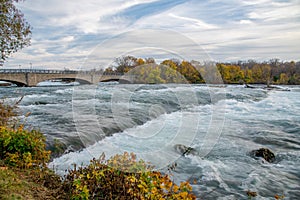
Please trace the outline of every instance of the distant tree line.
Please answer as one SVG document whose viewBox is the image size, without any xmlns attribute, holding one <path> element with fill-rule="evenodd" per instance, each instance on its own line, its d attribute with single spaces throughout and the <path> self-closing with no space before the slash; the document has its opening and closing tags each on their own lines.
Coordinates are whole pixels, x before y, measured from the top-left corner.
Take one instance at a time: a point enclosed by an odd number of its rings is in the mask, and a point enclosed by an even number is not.
<svg viewBox="0 0 300 200">
<path fill-rule="evenodd" d="M 278 59 L 272 59 L 266 62 L 258 62 L 254 60 L 242 61 L 227 63 L 200 62 L 196 61 L 190 61 L 174 59 L 168 59 L 163 61 L 159 64 L 156 63 L 155 59 L 151 58 L 138 58 L 131 56 L 125 56 L 116 58 L 114 64 L 105 70 L 106 73 L 120 73 L 133 75 L 135 78 L 134 82 L 141 83 L 219 83 L 220 76 L 223 82 L 227 84 L 249 83 L 270 84 L 300 84 L 300 62 L 291 61 L 287 62 L 281 61 Z"/>
<path fill-rule="evenodd" d="M 219 70 L 225 83 L 237 83 L 242 80 L 246 83 L 259 83 L 282 84 L 300 84 L 300 62 L 290 61 L 283 62 L 278 59 L 272 59 L 265 62 L 257 62 L 254 60 L 243 61 L 239 61 L 235 63 L 217 63 L 218 70 Z"/>
</svg>

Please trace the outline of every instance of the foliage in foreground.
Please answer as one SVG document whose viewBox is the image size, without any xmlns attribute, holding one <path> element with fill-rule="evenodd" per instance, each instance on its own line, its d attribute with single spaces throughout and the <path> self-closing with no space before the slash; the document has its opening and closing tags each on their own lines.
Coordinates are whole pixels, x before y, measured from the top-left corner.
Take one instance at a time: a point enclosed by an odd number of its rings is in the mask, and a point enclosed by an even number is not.
<svg viewBox="0 0 300 200">
<path fill-rule="evenodd" d="M 7 164 L 11 166 L 15 166 L 27 168 L 35 166 L 45 165 L 49 160 L 50 152 L 45 150 L 45 137 L 39 132 L 35 130 L 30 131 L 23 129 L 23 126 L 18 127 L 20 128 L 15 129 L 3 126 L 0 126 L 0 159 L 4 161 Z"/>
<path fill-rule="evenodd" d="M 17 116 L 17 107 L 22 98 L 12 105 L 8 104 L 7 105 L 4 101 L 0 101 L 0 160 L 6 164 L 10 166 L 14 166 L 22 168 L 27 168 L 35 166 L 45 166 L 49 159 L 50 152 L 46 150 L 46 139 L 44 135 L 38 131 L 34 130 L 29 131 L 24 129 L 22 125 L 17 125 L 17 121 L 15 117 Z"/>
<path fill-rule="evenodd" d="M 61 188 L 61 178 L 50 170 L 45 168 L 41 169 L 37 168 L 30 168 L 22 169 L 15 167 L 0 167 L 0 199 L 6 200 L 19 199 L 49 200 L 66 199 L 70 199 L 64 192 Z"/>
<path fill-rule="evenodd" d="M 34 199 L 34 197 L 32 193 L 31 192 L 33 188 L 30 188 L 31 184 L 18 174 L 13 170 L 6 167 L 1 167 L 0 172 L 0 178 L 1 176 L 0 183 L 0 199 L 8 199 L 6 200 L 15 199 Z"/>
<path fill-rule="evenodd" d="M 64 189 L 69 192 L 72 199 L 162 199 L 197 199 L 191 192 L 192 188 L 188 182 L 182 182 L 179 186 L 172 182 L 169 175 L 164 175 L 159 172 L 151 171 L 152 167 L 143 161 L 141 160 L 137 161 L 135 155 L 131 153 L 131 154 L 125 152 L 123 155 L 116 155 L 108 160 L 106 161 L 103 154 L 99 159 L 93 159 L 87 167 L 79 167 L 77 170 L 76 165 L 65 178 L 64 185 Z"/>
</svg>

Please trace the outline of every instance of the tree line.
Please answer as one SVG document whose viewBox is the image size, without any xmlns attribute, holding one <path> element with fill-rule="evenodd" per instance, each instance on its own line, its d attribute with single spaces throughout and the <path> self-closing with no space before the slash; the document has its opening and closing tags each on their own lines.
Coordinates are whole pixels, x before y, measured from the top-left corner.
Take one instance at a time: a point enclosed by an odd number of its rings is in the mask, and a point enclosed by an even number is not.
<svg viewBox="0 0 300 200">
<path fill-rule="evenodd" d="M 251 84 L 300 84 L 300 62 L 290 61 L 281 61 L 278 59 L 273 59 L 263 62 L 258 62 L 254 60 L 242 61 L 229 63 L 217 62 L 206 62 L 190 61 L 174 59 L 168 59 L 164 60 L 160 63 L 156 63 L 155 58 L 137 58 L 133 56 L 121 56 L 123 57 L 116 58 L 114 62 L 110 67 L 106 68 L 104 72 L 111 73 L 119 73 L 133 75 L 134 77 L 134 82 L 141 83 L 218 83 L 222 82 L 228 84 L 240 84 L 244 83 Z"/>
<path fill-rule="evenodd" d="M 239 61 L 235 63 L 218 63 L 217 66 L 225 83 L 238 83 L 241 79 L 246 83 L 260 83 L 283 84 L 300 84 L 300 62 L 290 61 L 281 61 L 278 59 L 273 59 L 263 62 L 257 62 L 254 60 L 243 61 Z"/>
</svg>

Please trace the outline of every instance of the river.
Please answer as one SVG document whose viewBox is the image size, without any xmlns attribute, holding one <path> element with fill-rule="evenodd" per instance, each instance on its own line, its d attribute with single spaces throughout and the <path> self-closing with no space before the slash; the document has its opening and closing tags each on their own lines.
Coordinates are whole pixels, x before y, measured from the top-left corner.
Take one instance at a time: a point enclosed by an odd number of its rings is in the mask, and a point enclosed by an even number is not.
<svg viewBox="0 0 300 200">
<path fill-rule="evenodd" d="M 201 199 L 247 199 L 246 190 L 256 191 L 259 199 L 274 199 L 274 195 L 284 195 L 286 199 L 300 199 L 300 86 L 289 86 L 292 91 L 281 91 L 247 88 L 237 85 L 179 85 L 173 84 L 155 85 L 122 84 L 102 83 L 97 86 L 93 85 L 19 88 L 18 87 L 0 88 L 0 97 L 15 101 L 22 96 L 24 97 L 20 104 L 20 110 L 23 115 L 22 119 L 32 128 L 40 129 L 46 136 L 48 149 L 52 147 L 55 139 L 63 143 L 66 148 L 65 153 L 52 161 L 49 166 L 62 175 L 73 163 L 86 165 L 92 157 L 98 157 L 104 152 L 107 157 L 126 151 L 136 153 L 138 157 L 152 163 L 159 170 L 166 172 L 169 164 L 177 163 L 177 168 L 172 172 L 175 183 L 189 179 L 193 187 L 193 192 Z M 268 163 L 261 159 L 255 159 L 249 155 L 250 150 L 266 147 L 275 153 L 277 160 L 273 163 Z M 183 156 L 174 149 L 175 144 L 181 144 L 195 148 L 199 154 Z M 28 117 L 24 117 L 27 112 L 31 113 Z"/>
</svg>

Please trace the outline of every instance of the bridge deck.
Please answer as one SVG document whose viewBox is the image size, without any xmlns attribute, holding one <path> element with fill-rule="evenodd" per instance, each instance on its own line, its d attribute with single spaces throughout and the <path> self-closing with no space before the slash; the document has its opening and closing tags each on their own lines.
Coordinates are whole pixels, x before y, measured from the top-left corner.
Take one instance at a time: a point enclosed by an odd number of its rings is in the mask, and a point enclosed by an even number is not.
<svg viewBox="0 0 300 200">
<path fill-rule="evenodd" d="M 4 81 L 8 81 L 16 84 L 20 86 L 36 86 L 40 82 L 48 80 L 60 79 L 62 80 L 67 79 L 79 81 L 80 83 L 91 84 L 95 84 L 99 82 L 113 80 L 123 80 L 129 82 L 132 80 L 132 75 L 117 73 L 105 73 L 102 71 L 86 71 L 64 70 L 55 70 L 33 69 L 0 69 L 0 80 Z"/>
</svg>

